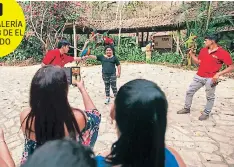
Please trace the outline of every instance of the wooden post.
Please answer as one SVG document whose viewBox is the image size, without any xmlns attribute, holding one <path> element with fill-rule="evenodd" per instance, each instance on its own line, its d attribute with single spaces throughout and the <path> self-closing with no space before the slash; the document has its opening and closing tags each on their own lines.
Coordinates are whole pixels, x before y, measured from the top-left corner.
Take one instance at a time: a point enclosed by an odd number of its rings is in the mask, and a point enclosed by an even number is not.
<svg viewBox="0 0 234 167">
<path fill-rule="evenodd" d="M 76 26 L 74 21 L 73 24 L 73 32 L 74 46 L 73 44 L 74 48 L 77 48 L 77 44 L 76 35 Z M 74 49 L 74 56 L 76 59 L 77 55 L 77 51 L 78 50 Z"/>
<path fill-rule="evenodd" d="M 119 25 L 119 29 L 118 42 L 118 49 L 119 49 L 121 37 L 121 33 L 122 21 L 122 5 L 121 7 L 120 14 Z"/>
<path fill-rule="evenodd" d="M 70 42 L 72 46 L 73 43 L 72 34 L 70 34 Z"/>
<path fill-rule="evenodd" d="M 148 43 L 149 39 L 149 32 L 147 32 L 146 43 Z"/>
<path fill-rule="evenodd" d="M 137 28 L 136 35 L 136 43 L 138 46 L 139 42 L 139 33 Z"/>
<path fill-rule="evenodd" d="M 122 20 L 122 19 L 122 5 L 119 13 L 119 32 L 118 45 L 118 51 L 119 49 L 120 44 L 121 34 Z"/>
<path fill-rule="evenodd" d="M 180 44 L 179 40 L 180 34 L 180 30 L 177 30 L 176 33 L 177 33 L 176 36 L 176 52 L 179 53 Z"/>
<path fill-rule="evenodd" d="M 141 47 L 143 47 L 144 37 L 144 32 L 142 30 L 141 34 L 142 32 L 141 36 L 142 34 L 141 38 L 142 36 L 141 41 Z"/>
</svg>

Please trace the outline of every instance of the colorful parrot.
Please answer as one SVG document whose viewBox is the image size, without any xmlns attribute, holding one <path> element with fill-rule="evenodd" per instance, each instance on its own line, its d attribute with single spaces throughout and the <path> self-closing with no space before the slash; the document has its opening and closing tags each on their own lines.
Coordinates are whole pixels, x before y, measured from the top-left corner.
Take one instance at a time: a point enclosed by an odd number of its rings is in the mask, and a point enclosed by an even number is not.
<svg viewBox="0 0 234 167">
<path fill-rule="evenodd" d="M 89 48 L 84 49 L 81 53 L 81 57 L 88 55 L 90 55 L 91 49 Z"/>
<path fill-rule="evenodd" d="M 198 37 L 194 35 L 190 35 L 188 39 L 185 43 L 185 47 L 188 49 L 194 47 L 195 43 L 195 41 L 194 40 Z"/>
<path fill-rule="evenodd" d="M 196 46 L 197 48 L 196 43 L 195 39 L 197 38 L 197 36 L 190 34 L 189 38 L 188 39 L 185 43 L 185 46 L 188 51 L 191 50 L 194 52 L 196 52 Z M 188 53 L 187 55 L 187 63 L 189 67 L 190 67 L 192 63 L 192 59 L 190 55 Z"/>
</svg>

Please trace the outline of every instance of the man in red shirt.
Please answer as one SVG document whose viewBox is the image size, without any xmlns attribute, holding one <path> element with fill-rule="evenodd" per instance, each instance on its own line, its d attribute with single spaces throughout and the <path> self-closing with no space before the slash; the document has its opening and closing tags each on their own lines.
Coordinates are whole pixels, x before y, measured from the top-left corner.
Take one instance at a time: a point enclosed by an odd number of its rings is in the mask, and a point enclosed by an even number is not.
<svg viewBox="0 0 234 167">
<path fill-rule="evenodd" d="M 206 94 L 207 102 L 204 111 L 200 117 L 199 118 L 200 121 L 208 119 L 214 103 L 215 97 L 215 90 L 216 88 L 215 83 L 218 81 L 219 77 L 234 70 L 234 65 L 231 57 L 229 53 L 217 44 L 218 40 L 218 38 L 216 35 L 206 36 L 204 43 L 205 43 L 205 48 L 202 48 L 197 58 L 191 49 L 189 53 L 189 54 L 192 58 L 194 62 L 195 63 L 199 65 L 198 71 L 188 89 L 186 93 L 185 104 L 184 108 L 176 113 L 179 114 L 185 114 L 190 113 L 190 109 L 191 107 L 194 94 L 202 87 L 205 86 L 206 90 Z M 228 67 L 222 71 L 219 70 L 221 69 L 223 64 L 227 65 Z"/>
<path fill-rule="evenodd" d="M 81 57 L 73 57 L 66 55 L 68 53 L 70 44 L 69 42 L 63 39 L 58 44 L 58 48 L 53 50 L 48 51 L 44 58 L 43 57 L 42 66 L 51 64 L 52 65 L 63 67 L 64 67 L 64 65 L 70 62 L 76 61 L 80 62 L 81 61 Z"/>
</svg>

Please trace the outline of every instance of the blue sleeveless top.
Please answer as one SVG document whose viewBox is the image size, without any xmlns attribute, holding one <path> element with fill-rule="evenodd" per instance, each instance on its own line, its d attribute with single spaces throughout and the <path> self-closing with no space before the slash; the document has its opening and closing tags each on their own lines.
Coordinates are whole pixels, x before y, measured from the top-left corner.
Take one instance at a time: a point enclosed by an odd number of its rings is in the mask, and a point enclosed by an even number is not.
<svg viewBox="0 0 234 167">
<path fill-rule="evenodd" d="M 177 163 L 176 159 L 172 153 L 166 148 L 165 149 L 165 158 L 166 156 L 165 163 L 165 167 L 179 167 L 178 163 Z M 97 167 L 106 167 L 108 166 L 105 161 L 105 158 L 101 156 L 96 156 L 95 158 L 97 162 Z"/>
</svg>

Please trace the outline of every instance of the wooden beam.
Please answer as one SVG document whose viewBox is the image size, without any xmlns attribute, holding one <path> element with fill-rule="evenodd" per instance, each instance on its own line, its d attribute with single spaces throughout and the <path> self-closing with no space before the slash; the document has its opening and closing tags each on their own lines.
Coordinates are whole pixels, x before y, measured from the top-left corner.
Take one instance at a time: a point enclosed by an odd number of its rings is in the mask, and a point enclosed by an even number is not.
<svg viewBox="0 0 234 167">
<path fill-rule="evenodd" d="M 159 32 L 170 31 L 174 31 L 178 29 L 181 30 L 186 29 L 186 25 L 182 23 L 179 25 L 167 25 L 163 26 L 149 27 L 143 27 L 139 28 L 137 27 L 127 28 L 121 27 L 121 33 L 134 33 L 138 29 L 139 32 L 143 31 L 146 32 Z M 102 34 L 107 31 L 108 31 L 109 34 L 118 34 L 119 32 L 119 28 L 114 28 L 116 29 L 97 29 L 97 32 L 101 34 Z M 76 33 L 79 34 L 87 34 L 87 31 L 90 31 L 91 33 L 92 29 L 90 28 L 85 28 L 84 31 L 80 28 L 76 28 Z M 64 31 L 64 34 L 67 34 L 72 33 L 72 27 L 68 26 Z"/>
<path fill-rule="evenodd" d="M 73 44 L 74 48 L 77 48 L 77 44 L 76 35 L 76 26 L 74 22 L 73 25 L 73 34 L 74 46 Z M 77 51 L 78 50 L 74 49 L 74 57 L 77 57 Z"/>
<path fill-rule="evenodd" d="M 144 32 L 142 30 L 141 34 L 142 32 L 141 41 L 141 47 L 143 47 L 144 37 Z"/>
</svg>

